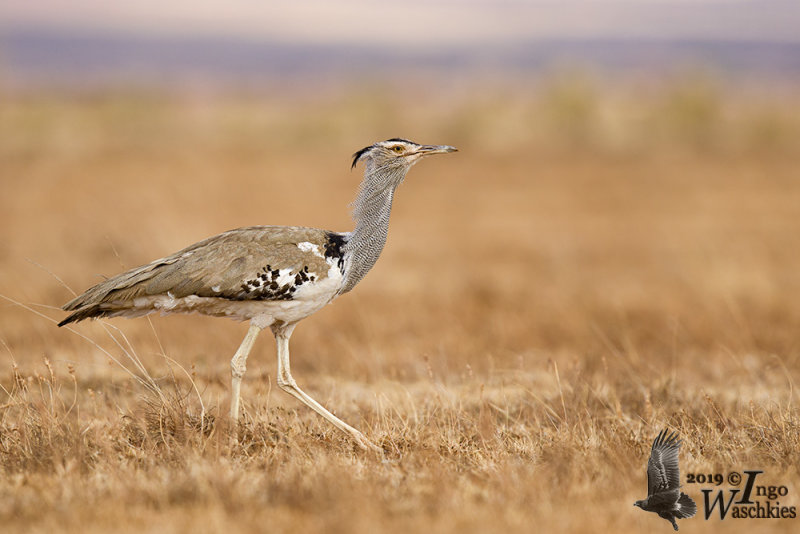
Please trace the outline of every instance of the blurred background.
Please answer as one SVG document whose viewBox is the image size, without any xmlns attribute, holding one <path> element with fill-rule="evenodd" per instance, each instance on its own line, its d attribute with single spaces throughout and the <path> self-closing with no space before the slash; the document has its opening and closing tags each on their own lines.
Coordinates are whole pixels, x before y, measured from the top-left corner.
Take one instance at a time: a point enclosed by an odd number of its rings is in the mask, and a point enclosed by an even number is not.
<svg viewBox="0 0 800 534">
<path fill-rule="evenodd" d="M 377 5 L 366 0 L 345 0 L 335 3 L 313 0 L 292 4 L 241 0 L 194 2 L 179 0 L 168 5 L 151 0 L 128 5 L 91 0 L 30 2 L 7 0 L 0 9 L 3 33 L 3 79 L 8 87 L 52 86 L 187 89 L 201 91 L 250 88 L 294 89 L 320 94 L 318 83 L 350 86 L 369 80 L 402 83 L 424 76 L 468 89 L 483 82 L 546 77 L 552 70 L 571 65 L 616 80 L 620 78 L 658 80 L 685 69 L 710 69 L 725 81 L 792 80 L 800 67 L 797 51 L 800 8 L 792 0 L 644 0 L 637 3 L 623 0 L 499 0 L 410 0 L 398 5 Z"/>
<path fill-rule="evenodd" d="M 325 331 L 345 332 L 326 357 L 299 363 L 327 373 L 366 377 L 383 376 L 387 367 L 411 377 L 427 373 L 422 355 L 438 354 L 444 374 L 465 364 L 480 370 L 530 357 L 539 364 L 563 348 L 565 353 L 602 355 L 611 344 L 646 343 L 646 350 L 675 357 L 711 350 L 726 338 L 746 352 L 785 353 L 798 315 L 788 297 L 798 295 L 800 112 L 800 4 L 786 0 L 727 0 L 413 1 L 389 4 L 361 1 L 283 3 L 151 1 L 123 4 L 87 0 L 36 2 L 9 0 L 0 5 L 0 291 L 21 300 L 54 307 L 71 297 L 56 275 L 76 292 L 122 269 L 144 263 L 224 230 L 255 224 L 297 224 L 341 230 L 350 228 L 348 209 L 361 175 L 349 170 L 350 153 L 377 140 L 396 137 L 458 146 L 460 153 L 418 167 L 399 191 L 389 242 L 381 262 L 354 294 L 319 316 L 324 328 L 298 330 L 299 353 L 314 348 Z M 217 336 L 203 332 L 191 357 L 209 358 L 223 370 L 242 327 L 211 319 L 178 318 L 156 322 L 160 335 L 183 342 L 194 321 L 214 321 Z M 53 329 L 5 308 L 10 341 L 49 342 Z M 358 358 L 373 351 L 366 339 L 388 347 L 384 360 Z M 417 347 L 400 347 L 407 331 L 418 332 Z M 124 325 L 147 338 L 149 326 Z M 427 326 L 444 315 L 452 318 L 447 325 Z M 418 313 L 397 313 L 413 301 Z"/>
<path fill-rule="evenodd" d="M 595 531 L 597 523 L 638 532 L 661 519 L 623 513 L 597 485 L 619 488 L 627 510 L 643 490 L 648 443 L 663 424 L 686 435 L 682 468 L 701 470 L 756 466 L 784 476 L 768 480 L 797 492 L 798 411 L 792 388 L 800 378 L 800 3 L 794 0 L 455 0 L 254 2 L 249 0 L 201 1 L 3 0 L 0 4 L 0 293 L 28 307 L 0 301 L 0 369 L 15 363 L 22 375 L 0 374 L 10 399 L 0 407 L 0 425 L 29 430 L 0 433 L 5 472 L 56 473 L 40 485 L 9 476 L 0 488 L 0 513 L 28 533 L 35 520 L 82 532 L 107 510 L 109 530 L 124 516 L 179 533 L 237 521 L 241 531 L 260 532 L 266 520 L 323 532 L 376 532 L 381 521 L 403 531 L 489 531 L 503 528 Z M 400 462 L 380 464 L 344 453 L 349 442 L 270 384 L 275 360 L 267 334 L 250 357 L 243 393 L 249 427 L 231 461 L 233 476 L 195 426 L 175 434 L 173 454 L 163 455 L 160 426 L 149 450 L 129 422 L 140 421 L 141 391 L 101 349 L 122 353 L 97 321 L 75 327 L 98 345 L 52 324 L 64 317 L 57 307 L 99 280 L 228 229 L 258 224 L 303 225 L 342 231 L 352 228 L 348 208 L 362 175 L 349 169 L 353 151 L 392 136 L 459 147 L 459 153 L 433 158 L 414 168 L 397 193 L 387 249 L 357 289 L 301 324 L 292 338 L 294 376 L 336 413 L 405 455 Z M 230 358 L 245 332 L 243 325 L 205 316 L 115 320 L 147 368 L 168 390 L 169 356 L 188 372 L 175 379 L 225 421 Z M 64 385 L 62 411 L 52 409 L 56 379 L 42 380 L 50 368 Z M 68 513 L 42 515 L 42 498 Z M 26 390 L 20 376 L 40 385 L 41 399 Z M 728 531 L 743 531 L 751 525 L 724 523 Z M 7 447 L 2 438 L 32 436 Z"/>
<path fill-rule="evenodd" d="M 798 319 L 786 296 L 798 294 L 800 99 L 800 4 L 790 0 L 507 1 L 307 2 L 143 2 L 124 4 L 85 0 L 37 2 L 10 0 L 0 5 L 0 252 L 2 293 L 53 307 L 71 296 L 50 271 L 77 291 L 123 268 L 135 266 L 227 229 L 254 224 L 296 224 L 343 230 L 350 228 L 348 209 L 361 174 L 349 171 L 349 154 L 380 139 L 398 137 L 459 146 L 460 154 L 425 163 L 400 191 L 385 257 L 350 300 L 320 318 L 351 332 L 355 323 L 378 340 L 412 330 L 427 339 L 422 346 L 386 358 L 405 373 L 422 373 L 419 354 L 440 353 L 442 370 L 465 363 L 487 369 L 487 350 L 504 361 L 558 348 L 580 349 L 580 338 L 600 354 L 607 341 L 595 332 L 615 316 L 643 338 L 657 337 L 657 349 L 673 354 L 708 349 L 723 335 L 770 355 L 784 351 L 788 333 L 774 324 Z M 382 368 L 330 356 L 313 363 L 326 372 L 380 374 Z M 423 312 L 386 320 L 359 311 L 372 299 L 379 310 L 416 301 Z M 240 326 L 219 326 L 227 336 L 198 350 L 227 354 Z M 448 313 L 454 320 L 441 331 L 425 325 Z M 28 340 L 28 324 L 3 335 Z M 354 345 L 346 339 L 330 351 L 351 354 Z M 494 326 L 475 329 L 484 319 Z"/>
</svg>

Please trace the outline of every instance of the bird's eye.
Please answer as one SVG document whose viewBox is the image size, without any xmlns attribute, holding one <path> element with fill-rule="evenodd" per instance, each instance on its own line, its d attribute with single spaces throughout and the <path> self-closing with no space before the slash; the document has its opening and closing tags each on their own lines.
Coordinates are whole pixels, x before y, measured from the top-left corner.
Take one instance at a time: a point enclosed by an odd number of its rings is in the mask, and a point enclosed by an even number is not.
<svg viewBox="0 0 800 534">
<path fill-rule="evenodd" d="M 401 145 L 397 145 L 393 147 L 392 146 L 392 150 L 397 153 L 401 153 L 403 152 L 403 148 Z"/>
</svg>

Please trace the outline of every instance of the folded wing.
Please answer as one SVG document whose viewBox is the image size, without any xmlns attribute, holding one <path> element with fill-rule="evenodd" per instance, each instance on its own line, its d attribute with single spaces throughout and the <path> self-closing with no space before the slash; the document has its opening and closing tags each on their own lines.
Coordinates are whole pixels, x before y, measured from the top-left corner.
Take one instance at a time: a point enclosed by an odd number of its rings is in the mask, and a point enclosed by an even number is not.
<svg viewBox="0 0 800 534">
<path fill-rule="evenodd" d="M 63 310 L 74 311 L 60 325 L 92 317 L 123 315 L 135 306 L 137 299 L 162 295 L 177 298 L 192 296 L 217 298 L 231 300 L 289 300 L 298 285 L 321 280 L 327 276 L 330 266 L 325 255 L 329 253 L 330 234 L 322 230 L 299 227 L 259 226 L 232 230 L 197 243 L 172 255 L 136 268 L 99 283 L 65 305 Z"/>
</svg>

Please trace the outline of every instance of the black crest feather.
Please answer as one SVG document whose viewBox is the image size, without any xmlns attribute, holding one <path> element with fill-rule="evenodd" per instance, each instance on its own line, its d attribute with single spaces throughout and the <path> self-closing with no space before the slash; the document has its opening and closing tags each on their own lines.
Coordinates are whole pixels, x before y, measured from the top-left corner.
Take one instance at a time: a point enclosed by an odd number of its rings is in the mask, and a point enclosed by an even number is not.
<svg viewBox="0 0 800 534">
<path fill-rule="evenodd" d="M 370 150 L 374 145 L 370 145 L 359 150 L 355 153 L 353 155 L 353 159 L 351 167 L 351 169 L 353 169 L 363 154 Z"/>
</svg>

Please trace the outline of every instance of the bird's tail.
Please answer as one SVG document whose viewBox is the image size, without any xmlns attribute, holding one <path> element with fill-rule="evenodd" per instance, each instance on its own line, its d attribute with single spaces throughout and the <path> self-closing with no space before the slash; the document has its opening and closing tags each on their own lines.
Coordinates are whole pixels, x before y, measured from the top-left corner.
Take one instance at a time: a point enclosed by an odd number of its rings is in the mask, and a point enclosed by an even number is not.
<svg viewBox="0 0 800 534">
<path fill-rule="evenodd" d="M 73 322 L 77 322 L 89 318 L 103 317 L 103 313 L 99 305 L 93 305 L 81 308 L 68 316 L 57 324 L 61 327 Z M 62 309 L 70 309 L 66 307 Z"/>
<path fill-rule="evenodd" d="M 177 260 L 176 256 L 154 261 L 149 264 L 135 268 L 104 281 L 92 287 L 63 306 L 63 310 L 73 312 L 57 325 L 60 326 L 90 318 L 112 317 L 123 315 L 129 317 L 141 316 L 154 310 L 145 311 L 132 309 L 132 302 L 134 298 L 142 294 L 148 294 L 146 284 L 151 281 L 156 275 L 173 266 Z"/>
<path fill-rule="evenodd" d="M 688 518 L 692 517 L 696 514 L 697 510 L 696 504 L 691 497 L 684 493 L 681 493 L 680 497 L 677 503 L 677 509 L 675 512 L 676 517 L 683 518 Z"/>
</svg>

